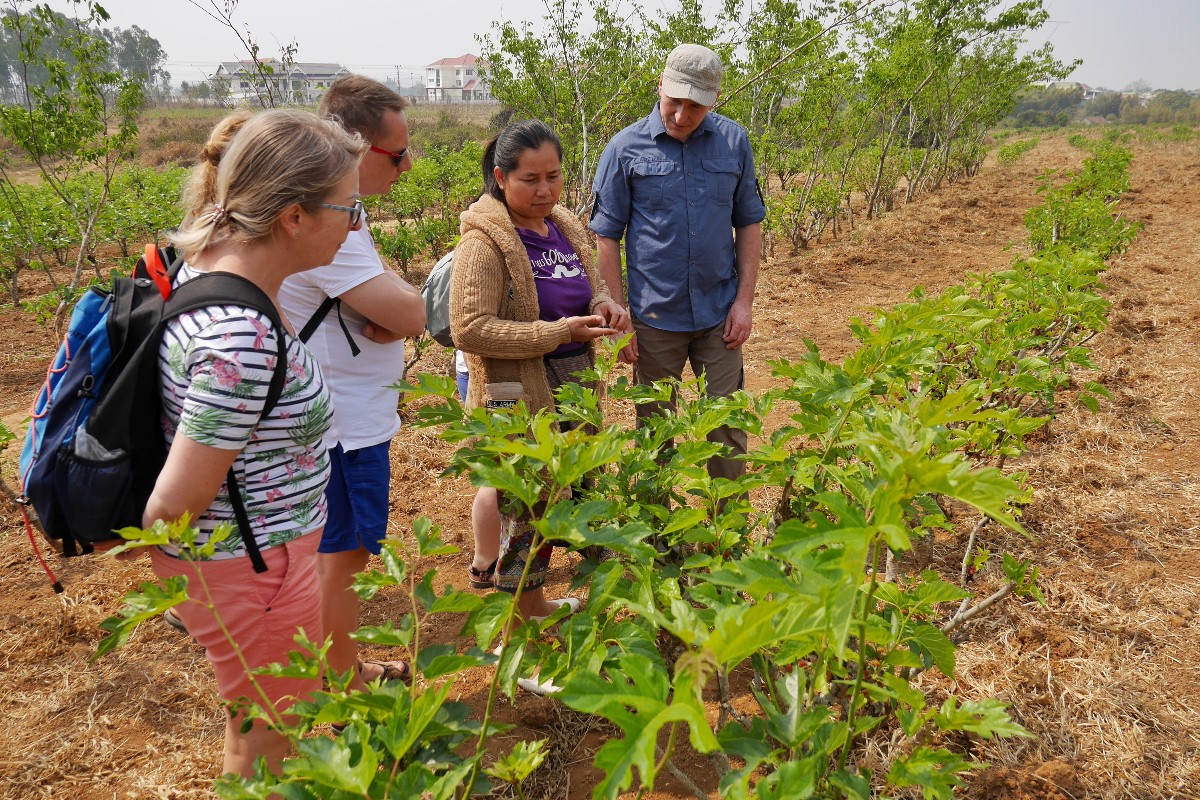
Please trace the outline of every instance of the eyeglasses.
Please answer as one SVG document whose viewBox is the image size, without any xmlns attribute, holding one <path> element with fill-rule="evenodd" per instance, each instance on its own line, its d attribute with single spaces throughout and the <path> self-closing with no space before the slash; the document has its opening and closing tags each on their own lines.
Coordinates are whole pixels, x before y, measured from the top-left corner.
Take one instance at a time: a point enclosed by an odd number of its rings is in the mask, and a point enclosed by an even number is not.
<svg viewBox="0 0 1200 800">
<path fill-rule="evenodd" d="M 353 206 L 348 206 L 323 203 L 319 207 L 341 211 L 349 212 L 349 227 L 352 229 L 357 228 L 362 218 L 364 211 L 364 204 L 362 200 L 358 198 Z"/>
<path fill-rule="evenodd" d="M 395 152 L 380 148 L 371 144 L 369 147 L 370 151 L 391 157 L 394 167 L 398 169 L 401 165 L 404 158 L 406 157 L 408 148 L 403 149 L 399 152 Z"/>
</svg>

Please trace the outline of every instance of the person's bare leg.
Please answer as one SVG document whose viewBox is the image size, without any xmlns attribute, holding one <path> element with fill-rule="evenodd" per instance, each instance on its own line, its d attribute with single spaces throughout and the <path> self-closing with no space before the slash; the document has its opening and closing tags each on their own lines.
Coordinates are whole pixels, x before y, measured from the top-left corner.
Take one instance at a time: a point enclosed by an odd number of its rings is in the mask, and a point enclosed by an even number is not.
<svg viewBox="0 0 1200 800">
<path fill-rule="evenodd" d="M 546 599 L 543 586 L 539 588 L 522 592 L 518 605 L 518 609 L 522 617 L 527 620 L 533 616 L 547 616 L 555 612 L 562 603 L 555 601 L 550 601 Z"/>
<path fill-rule="evenodd" d="M 350 686 L 352 690 L 365 691 L 367 682 L 379 676 L 369 674 L 363 675 L 358 668 L 358 646 L 349 636 L 359 625 L 359 598 L 351 588 L 355 574 L 364 571 L 370 555 L 369 551 L 361 547 L 355 550 L 332 553 L 318 553 L 317 565 L 320 582 L 320 595 L 323 626 L 326 634 L 332 640 L 327 656 L 330 671 L 340 673 L 353 670 Z"/>
<path fill-rule="evenodd" d="M 481 487 L 477 491 L 472 504 L 472 528 L 474 540 L 474 551 L 472 566 L 477 570 L 482 571 L 494 565 L 499 553 L 501 530 L 498 493 L 496 489 L 489 487 Z"/>
<path fill-rule="evenodd" d="M 264 720 L 255 720 L 250 730 L 244 733 L 241 730 L 242 721 L 240 715 L 236 718 L 227 716 L 224 740 L 224 757 L 223 766 L 224 772 L 249 777 L 253 775 L 255 762 L 258 756 L 264 756 L 269 768 L 278 774 L 282 760 L 290 753 L 290 743 L 287 738 L 271 729 Z"/>
</svg>

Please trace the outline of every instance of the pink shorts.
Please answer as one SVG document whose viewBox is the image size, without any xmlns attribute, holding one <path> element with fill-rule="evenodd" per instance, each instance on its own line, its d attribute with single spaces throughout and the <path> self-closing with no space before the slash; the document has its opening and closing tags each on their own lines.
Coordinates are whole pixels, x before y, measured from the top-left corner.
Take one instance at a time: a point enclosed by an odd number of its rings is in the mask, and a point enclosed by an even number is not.
<svg viewBox="0 0 1200 800">
<path fill-rule="evenodd" d="M 189 601 L 174 608 L 190 634 L 204 649 L 214 670 L 219 695 L 228 702 L 245 696 L 261 704 L 261 696 L 255 691 L 237 654 L 203 600 L 205 592 L 195 574 L 199 569 L 220 617 L 247 663 L 252 667 L 288 662 L 288 653 L 299 648 L 292 639 L 301 628 L 311 641 L 323 641 L 316 559 L 321 533 L 320 529 L 286 543 L 261 551 L 268 568 L 264 573 L 255 573 L 248 557 L 193 563 L 171 557 L 152 547 L 152 567 L 160 579 L 178 575 L 187 576 Z M 278 678 L 257 675 L 256 680 L 274 705 L 282 710 L 321 687 L 320 679 Z"/>
</svg>

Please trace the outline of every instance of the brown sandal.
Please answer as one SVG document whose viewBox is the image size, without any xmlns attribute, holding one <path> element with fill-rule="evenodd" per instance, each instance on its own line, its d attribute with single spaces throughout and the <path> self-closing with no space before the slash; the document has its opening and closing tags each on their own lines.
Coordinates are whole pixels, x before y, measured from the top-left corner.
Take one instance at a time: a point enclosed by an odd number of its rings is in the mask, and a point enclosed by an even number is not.
<svg viewBox="0 0 1200 800">
<path fill-rule="evenodd" d="M 494 573 L 497 565 L 498 559 L 492 562 L 489 566 L 481 570 L 476 568 L 472 565 L 468 565 L 469 584 L 471 588 L 478 589 L 494 589 Z"/>
<path fill-rule="evenodd" d="M 403 661 L 368 660 L 359 660 L 358 668 L 361 675 L 364 665 L 369 665 L 378 667 L 382 670 L 381 674 L 372 680 L 382 680 L 386 682 L 401 681 L 407 683 L 411 681 L 411 669 L 408 663 Z"/>
</svg>

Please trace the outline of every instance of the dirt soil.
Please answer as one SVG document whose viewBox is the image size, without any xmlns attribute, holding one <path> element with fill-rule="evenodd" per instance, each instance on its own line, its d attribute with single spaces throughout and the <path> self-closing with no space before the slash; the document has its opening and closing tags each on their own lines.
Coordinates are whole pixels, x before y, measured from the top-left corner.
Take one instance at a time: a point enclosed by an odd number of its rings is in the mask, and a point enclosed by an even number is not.
<svg viewBox="0 0 1200 800">
<path fill-rule="evenodd" d="M 992 765 L 973 774 L 959 796 L 980 800 L 1057 800 L 1200 797 L 1200 564 L 1196 519 L 1200 513 L 1199 416 L 1200 264 L 1200 144 L 1135 145 L 1131 190 L 1120 208 L 1146 226 L 1136 243 L 1105 275 L 1111 327 L 1092 342 L 1097 371 L 1079 380 L 1099 379 L 1113 396 L 1095 415 L 1064 401 L 1045 438 L 1012 468 L 1028 472 L 1037 492 L 1023 519 L 1034 540 L 994 533 L 982 546 L 1026 555 L 1040 565 L 1045 605 L 1011 599 L 965 632 L 955 677 L 932 687 L 968 698 L 1000 697 L 1035 738 L 997 742 L 963 739 L 960 745 Z M 147 624 L 122 651 L 90 665 L 102 619 L 116 611 L 121 595 L 152 576 L 146 564 L 53 559 L 66 593 L 55 596 L 30 552 L 17 506 L 0 500 L 0 716 L 0 798 L 205 798 L 220 761 L 222 722 L 207 664 L 200 649 L 162 623 Z M 905 299 L 918 284 L 932 291 L 960 282 L 964 273 L 1002 269 L 1022 247 L 1024 210 L 1037 202 L 1037 177 L 1050 168 L 1076 168 L 1084 155 L 1059 137 L 1043 137 L 1038 148 L 1004 171 L 990 161 L 976 178 L 947 187 L 793 258 L 780 251 L 763 269 L 746 365 L 750 388 L 770 386 L 770 360 L 799 356 L 810 338 L 828 359 L 839 360 L 855 347 L 846 320 Z M 598 775 L 591 758 L 612 730 L 549 700 L 524 695 L 501 709 L 501 720 L 517 725 L 510 737 L 551 739 L 552 755 L 527 788 L 527 797 L 588 798 Z M 411 519 L 424 513 L 443 526 L 449 540 L 470 551 L 468 482 L 439 477 L 451 449 L 431 432 L 405 428 L 394 442 L 393 531 L 411 537 Z M 52 333 L 24 312 L 0 310 L 0 420 L 19 426 L 56 343 Z M 676 763 L 714 797 L 718 777 L 707 760 L 684 750 Z M 480 669 L 461 677 L 455 698 L 482 707 L 490 674 Z M 364 623 L 379 623 L 402 613 L 401 596 L 385 594 L 365 607 Z M 466 552 L 420 566 L 440 568 L 440 579 L 466 588 Z M 548 591 L 565 590 L 574 560 L 560 555 Z M 669 776 L 648 798 L 691 796 Z M 454 641 L 457 626 L 446 621 L 426 634 L 438 641 Z M 6 451 L 2 477 L 13 487 L 15 446 Z M 425 358 L 420 368 L 445 369 L 441 354 Z M 995 578 L 983 573 L 978 589 L 987 592 Z M 955 541 L 934 544 L 961 553 Z"/>
</svg>

